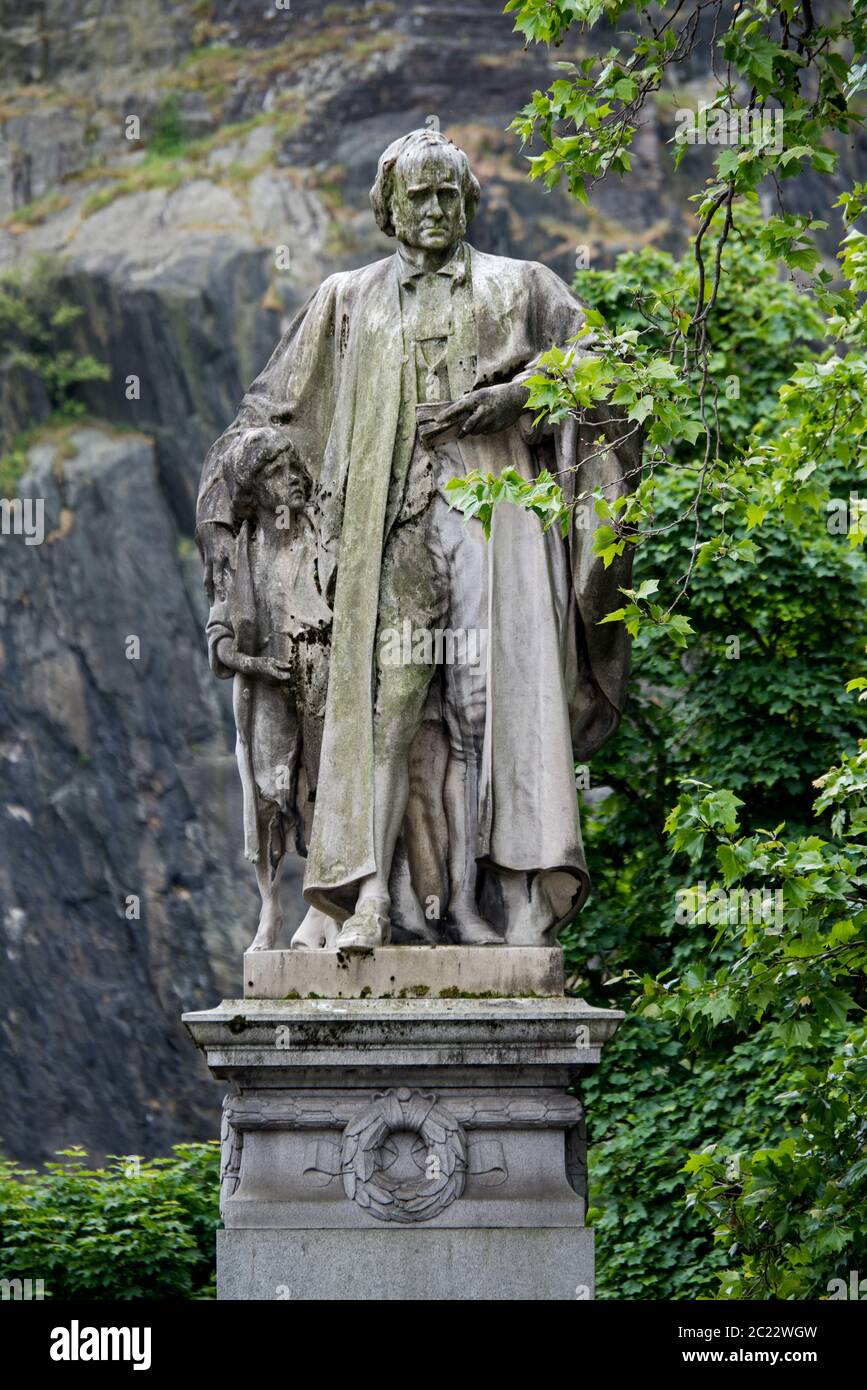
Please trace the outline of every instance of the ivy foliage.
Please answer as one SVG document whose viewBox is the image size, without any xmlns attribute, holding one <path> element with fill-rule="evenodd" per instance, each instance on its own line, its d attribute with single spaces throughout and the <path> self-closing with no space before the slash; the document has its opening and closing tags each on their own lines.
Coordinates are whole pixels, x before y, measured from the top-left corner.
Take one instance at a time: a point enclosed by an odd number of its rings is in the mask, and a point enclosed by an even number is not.
<svg viewBox="0 0 867 1390">
<path fill-rule="evenodd" d="M 670 1019 L 695 1050 L 709 1037 L 730 1032 L 750 1036 L 758 1021 L 781 1049 L 787 1081 L 784 1097 L 796 1106 L 796 1115 L 782 1132 L 740 1154 L 721 1136 L 695 1151 L 684 1166 L 693 1179 L 690 1195 L 694 1210 L 715 1222 L 715 1240 L 730 1256 L 719 1276 L 722 1296 L 740 1298 L 819 1298 L 867 1259 L 867 920 L 867 739 L 858 749 L 817 780 L 816 812 L 827 820 L 808 835 L 786 835 L 783 827 L 744 833 L 740 820 L 743 803 L 731 793 L 695 788 L 683 792 L 666 823 L 674 852 L 700 865 L 708 841 L 715 851 L 715 914 L 702 910 L 707 891 L 690 890 L 691 902 L 714 929 L 710 949 L 686 970 L 645 977 L 638 1007 L 643 1016 Z M 767 914 L 742 910 L 747 894 L 772 897 L 778 910 Z"/>
<path fill-rule="evenodd" d="M 725 1247 L 713 1241 L 706 1211 L 692 1198 L 689 1154 L 712 1151 L 717 1155 L 715 1171 L 726 1180 L 735 1157 L 754 1143 L 756 1134 L 783 1133 L 796 1121 L 797 1104 L 791 1093 L 784 1051 L 766 1029 L 733 1045 L 729 1039 L 695 1053 L 669 1022 L 629 1016 L 606 1051 L 605 1065 L 582 1085 L 591 1128 L 589 1221 L 596 1229 L 597 1297 L 608 1300 L 714 1298 L 728 1262 Z"/>
</svg>

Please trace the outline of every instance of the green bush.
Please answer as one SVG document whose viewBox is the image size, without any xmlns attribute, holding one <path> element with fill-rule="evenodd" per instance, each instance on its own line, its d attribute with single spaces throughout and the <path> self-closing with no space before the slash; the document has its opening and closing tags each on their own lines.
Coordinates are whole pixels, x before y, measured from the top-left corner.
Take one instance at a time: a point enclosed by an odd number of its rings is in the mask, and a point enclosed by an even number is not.
<svg viewBox="0 0 867 1390">
<path fill-rule="evenodd" d="M 218 1225 L 219 1145 L 215 1142 L 175 1145 L 172 1157 L 143 1160 L 133 1156 L 114 1158 L 108 1168 L 89 1168 L 85 1151 L 72 1147 L 39 1171 L 24 1169 L 12 1161 L 0 1161 L 0 1278 L 43 1280 L 46 1298 L 99 1300 L 206 1299 L 214 1297 L 214 1237 Z"/>
</svg>

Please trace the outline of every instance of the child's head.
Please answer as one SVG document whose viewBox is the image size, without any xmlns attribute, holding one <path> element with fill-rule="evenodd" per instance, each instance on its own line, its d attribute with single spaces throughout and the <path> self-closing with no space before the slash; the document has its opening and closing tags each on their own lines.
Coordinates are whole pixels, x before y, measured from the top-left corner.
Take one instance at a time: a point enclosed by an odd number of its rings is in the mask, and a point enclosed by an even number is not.
<svg viewBox="0 0 867 1390">
<path fill-rule="evenodd" d="M 233 510 L 239 518 L 251 518 L 266 512 L 277 512 L 278 508 L 285 508 L 292 512 L 301 511 L 306 503 L 310 488 L 310 479 L 293 449 L 287 448 L 275 457 L 262 455 L 252 450 L 240 459 L 229 472 L 229 490 Z"/>
</svg>

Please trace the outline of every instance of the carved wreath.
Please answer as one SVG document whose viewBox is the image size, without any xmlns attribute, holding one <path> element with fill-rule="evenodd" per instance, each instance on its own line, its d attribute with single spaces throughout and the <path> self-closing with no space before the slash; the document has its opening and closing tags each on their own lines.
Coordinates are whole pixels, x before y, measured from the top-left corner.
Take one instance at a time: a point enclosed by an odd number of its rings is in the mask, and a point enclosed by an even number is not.
<svg viewBox="0 0 867 1390">
<path fill-rule="evenodd" d="M 463 1192 L 467 1165 L 467 1143 L 462 1127 L 450 1112 L 438 1104 L 435 1096 L 403 1088 L 378 1095 L 344 1129 L 341 1150 L 341 1175 L 347 1196 L 379 1220 L 406 1222 L 429 1220 L 450 1205 Z M 419 1137 L 412 1154 L 423 1175 L 414 1182 L 389 1176 L 387 1169 L 398 1154 L 389 1141 L 391 1135 L 402 1132 L 416 1133 Z"/>
</svg>

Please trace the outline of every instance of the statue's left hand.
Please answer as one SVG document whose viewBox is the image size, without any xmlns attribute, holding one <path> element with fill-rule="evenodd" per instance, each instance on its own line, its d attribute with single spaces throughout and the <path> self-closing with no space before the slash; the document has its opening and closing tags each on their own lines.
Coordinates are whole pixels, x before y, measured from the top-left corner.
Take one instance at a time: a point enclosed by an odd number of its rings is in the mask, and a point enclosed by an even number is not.
<svg viewBox="0 0 867 1390">
<path fill-rule="evenodd" d="M 428 427 L 425 432 L 427 438 L 435 440 L 438 433 L 457 425 L 459 435 L 480 434 L 491 434 L 504 430 L 515 423 L 526 408 L 528 392 L 526 387 L 519 383 L 506 383 L 478 389 L 468 393 L 446 407 Z"/>
</svg>

